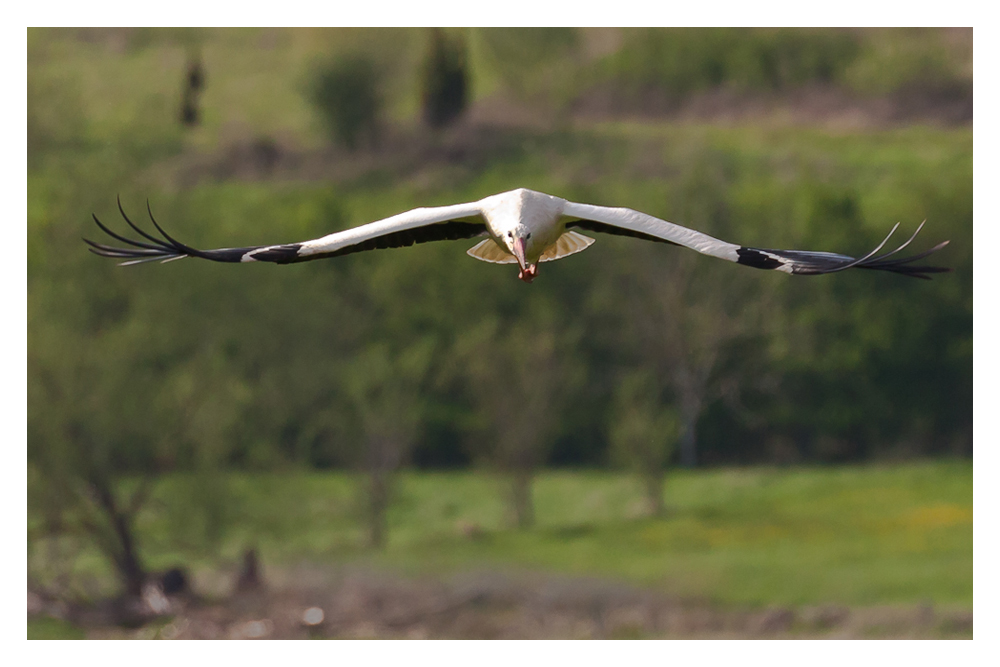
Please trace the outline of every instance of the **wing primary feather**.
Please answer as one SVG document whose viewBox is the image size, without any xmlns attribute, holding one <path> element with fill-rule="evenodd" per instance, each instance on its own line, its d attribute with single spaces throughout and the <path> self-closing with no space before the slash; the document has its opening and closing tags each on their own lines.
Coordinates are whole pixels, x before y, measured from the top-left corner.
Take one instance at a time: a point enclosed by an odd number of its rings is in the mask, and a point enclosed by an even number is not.
<svg viewBox="0 0 1000 667">
<path fill-rule="evenodd" d="M 106 233 L 110 236 L 118 240 L 136 247 L 157 250 L 163 250 L 163 245 L 160 241 L 155 245 L 145 243 L 128 238 L 120 235 L 111 230 L 107 227 L 97 218 L 96 214 L 91 214 L 96 224 Z"/>
<path fill-rule="evenodd" d="M 124 211 L 121 201 L 120 196 L 118 194 L 117 203 L 120 213 L 130 227 L 142 236 L 164 248 L 165 249 L 170 247 L 161 240 L 163 239 L 158 239 L 145 232 L 133 223 Z"/>
<path fill-rule="evenodd" d="M 837 267 L 826 270 L 825 273 L 839 272 L 859 265 L 874 257 L 885 245 L 893 234 L 898 228 L 900 223 L 897 222 L 893 227 L 888 234 L 878 246 L 866 255 L 860 258 Z"/>
<path fill-rule="evenodd" d="M 899 224 L 897 224 L 879 247 L 861 259 L 853 261 L 843 266 L 830 269 L 814 271 L 817 273 L 828 273 L 840 271 L 849 268 L 860 268 L 872 270 L 883 270 L 923 279 L 929 280 L 930 276 L 925 274 L 951 272 L 952 268 L 946 267 L 922 266 L 911 266 L 912 263 L 940 250 L 949 244 L 947 240 L 940 243 L 928 250 L 915 255 L 891 260 L 887 259 L 909 245 L 925 224 L 922 222 L 908 240 L 895 250 L 880 256 L 872 257 L 885 243 Z"/>
<path fill-rule="evenodd" d="M 905 248 L 914 240 L 921 230 L 926 222 L 924 219 L 918 226 L 910 238 L 896 249 L 883 255 L 873 258 L 871 262 L 880 261 L 898 253 Z"/>
<path fill-rule="evenodd" d="M 185 245 L 177 241 L 171 237 L 159 226 L 152 213 L 149 200 L 147 198 L 147 211 L 151 221 L 158 231 L 178 250 L 183 250 L 185 254 L 201 257 L 204 256 L 203 252 Z"/>
<path fill-rule="evenodd" d="M 129 249 L 117 248 L 94 242 L 87 239 L 82 239 L 90 246 L 98 251 L 96 254 L 103 254 L 107 256 L 162 256 L 165 252 L 161 250 L 137 249 Z"/>
<path fill-rule="evenodd" d="M 946 247 L 951 242 L 947 240 L 940 243 L 928 250 L 909 257 L 886 261 L 881 260 L 869 263 L 869 266 L 876 268 L 890 266 L 897 266 L 909 263 L 923 258 Z M 947 271 L 952 270 L 948 267 Z"/>
<path fill-rule="evenodd" d="M 100 229 L 113 238 L 133 247 L 127 248 L 118 248 L 94 242 L 86 238 L 82 239 L 91 246 L 90 250 L 99 256 L 131 260 L 118 265 L 128 265 L 144 263 L 151 261 L 170 261 L 186 256 L 200 257 L 217 261 L 236 262 L 241 260 L 245 253 L 256 248 L 223 249 L 210 251 L 201 251 L 181 243 L 169 235 L 158 223 L 152 213 L 150 204 L 147 199 L 147 211 L 154 226 L 166 240 L 160 239 L 146 232 L 133 222 L 124 210 L 120 197 L 117 198 L 118 210 L 130 228 L 150 243 L 128 238 L 113 231 L 99 220 L 96 215 L 92 214 L 93 219 Z"/>
<path fill-rule="evenodd" d="M 928 266 L 913 266 L 912 263 L 940 250 L 948 245 L 949 241 L 944 241 L 925 251 L 911 256 L 892 259 L 888 259 L 908 246 L 916 236 L 916 232 L 897 249 L 879 256 L 875 255 L 888 240 L 889 236 L 873 251 L 858 259 L 833 253 L 807 251 L 740 248 L 739 253 L 740 257 L 739 262 L 756 268 L 775 269 L 798 275 L 817 275 L 837 272 L 852 268 L 887 271 L 918 278 L 929 279 L 929 274 L 950 272 L 951 268 Z"/>
<path fill-rule="evenodd" d="M 164 262 L 185 257 L 187 255 L 177 255 L 163 259 L 159 257 L 152 257 L 132 260 L 124 262 L 120 262 L 117 266 L 127 266 L 148 263 L 156 261 Z"/>
</svg>

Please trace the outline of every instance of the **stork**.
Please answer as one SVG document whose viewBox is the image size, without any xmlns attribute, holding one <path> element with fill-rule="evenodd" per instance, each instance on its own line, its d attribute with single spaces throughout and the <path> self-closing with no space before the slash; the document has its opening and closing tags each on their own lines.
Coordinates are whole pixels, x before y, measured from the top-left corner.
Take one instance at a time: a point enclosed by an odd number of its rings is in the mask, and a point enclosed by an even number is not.
<svg viewBox="0 0 1000 667">
<path fill-rule="evenodd" d="M 582 204 L 523 188 L 490 196 L 475 202 L 436 207 L 419 208 L 312 240 L 286 244 L 206 250 L 195 249 L 171 238 L 155 220 L 147 202 L 149 217 L 162 239 L 143 231 L 129 219 L 118 200 L 119 211 L 129 226 L 145 240 L 130 239 L 114 232 L 93 216 L 102 231 L 131 247 L 115 247 L 83 239 L 97 255 L 123 260 L 121 266 L 193 257 L 221 262 L 269 262 L 285 264 L 340 256 L 367 250 L 408 246 L 432 241 L 485 238 L 466 252 L 481 261 L 501 264 L 518 263 L 520 279 L 530 284 L 538 275 L 538 264 L 563 258 L 588 248 L 595 240 L 578 232 L 605 233 L 682 246 L 707 255 L 759 269 L 775 270 L 795 275 L 829 274 L 853 268 L 882 270 L 925 279 L 950 268 L 911 264 L 947 246 L 948 240 L 914 256 L 891 258 L 913 242 L 923 222 L 907 241 L 891 252 L 877 255 L 898 227 L 898 222 L 875 249 L 859 258 L 828 252 L 753 248 L 722 241 L 706 234 L 631 209 Z"/>
</svg>

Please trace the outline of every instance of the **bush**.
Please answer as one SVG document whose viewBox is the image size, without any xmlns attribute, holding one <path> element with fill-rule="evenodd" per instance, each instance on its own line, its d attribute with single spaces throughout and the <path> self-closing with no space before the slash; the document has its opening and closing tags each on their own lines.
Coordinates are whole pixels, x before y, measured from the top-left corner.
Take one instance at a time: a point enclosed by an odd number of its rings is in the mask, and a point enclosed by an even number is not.
<svg viewBox="0 0 1000 667">
<path fill-rule="evenodd" d="M 350 56 L 332 62 L 318 69 L 314 76 L 310 92 L 310 98 L 320 114 L 333 140 L 351 150 L 355 150 L 363 138 L 373 145 L 378 142 L 378 129 L 382 105 L 382 101 L 379 89 L 381 74 L 373 62 L 362 56 Z"/>
</svg>

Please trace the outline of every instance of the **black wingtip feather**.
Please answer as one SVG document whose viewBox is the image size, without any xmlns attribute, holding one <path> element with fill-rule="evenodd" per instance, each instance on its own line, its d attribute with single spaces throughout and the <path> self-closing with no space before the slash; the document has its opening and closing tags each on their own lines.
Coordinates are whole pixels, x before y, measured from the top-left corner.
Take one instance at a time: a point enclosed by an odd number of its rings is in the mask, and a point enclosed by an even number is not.
<svg viewBox="0 0 1000 667">
<path fill-rule="evenodd" d="M 149 200 L 146 200 L 147 208 L 147 212 L 152 223 L 159 233 L 171 244 L 175 247 L 184 251 L 189 254 L 197 254 L 198 251 L 179 242 L 174 239 L 163 230 L 157 222 L 151 211 L 151 206 Z"/>
<path fill-rule="evenodd" d="M 868 261 L 858 267 L 874 270 L 882 270 L 913 277 L 930 280 L 931 276 L 926 274 L 949 273 L 954 270 L 950 267 L 928 266 L 913 266 L 912 263 L 941 250 L 949 244 L 950 240 L 943 241 L 923 252 L 907 257 L 890 260 L 886 259 L 900 250 L 910 243 L 923 226 L 923 222 L 910 239 L 896 250 Z"/>
<path fill-rule="evenodd" d="M 139 234 L 161 247 L 166 247 L 162 240 L 156 238 L 147 233 L 134 224 L 127 215 L 124 210 L 121 202 L 120 195 L 118 195 L 117 200 L 118 209 L 123 218 L 130 227 Z M 135 245 L 135 241 L 126 241 L 134 245 Z"/>
<path fill-rule="evenodd" d="M 198 252 L 173 240 L 154 223 L 166 240 L 157 238 L 138 227 L 125 212 L 119 194 L 117 201 L 119 211 L 128 226 L 147 241 L 132 239 L 115 232 L 103 223 L 93 212 L 92 217 L 96 225 L 110 237 L 132 247 L 115 247 L 95 242 L 85 238 L 82 240 L 90 246 L 89 250 L 100 256 L 125 260 L 122 265 L 160 260 L 168 260 L 196 254 Z"/>
<path fill-rule="evenodd" d="M 158 238 L 143 230 L 131 220 L 125 212 L 119 194 L 117 201 L 119 211 L 128 226 L 146 241 L 131 239 L 115 232 L 99 220 L 96 214 L 92 214 L 95 224 L 110 237 L 132 247 L 115 247 L 95 242 L 85 238 L 82 240 L 90 246 L 89 250 L 100 256 L 124 260 L 120 265 L 126 265 L 150 262 L 159 260 L 168 261 L 187 256 L 207 259 L 223 262 L 240 262 L 246 253 L 257 248 L 238 248 L 203 251 L 188 246 L 171 237 L 158 223 L 153 216 L 150 203 L 147 199 L 147 209 L 151 222 L 163 238 Z"/>
<path fill-rule="evenodd" d="M 951 272 L 951 268 L 932 266 L 914 266 L 912 263 L 928 256 L 946 247 L 950 241 L 944 241 L 925 251 L 906 257 L 888 259 L 908 246 L 916 237 L 923 227 L 923 222 L 908 240 L 895 249 L 881 255 L 877 255 L 898 227 L 898 223 L 875 249 L 859 258 L 834 253 L 792 250 L 777 250 L 750 248 L 741 248 L 737 251 L 739 263 L 759 268 L 776 269 L 780 268 L 796 275 L 819 275 L 838 272 L 854 268 L 885 271 L 923 279 L 931 279 L 930 274 Z"/>
</svg>

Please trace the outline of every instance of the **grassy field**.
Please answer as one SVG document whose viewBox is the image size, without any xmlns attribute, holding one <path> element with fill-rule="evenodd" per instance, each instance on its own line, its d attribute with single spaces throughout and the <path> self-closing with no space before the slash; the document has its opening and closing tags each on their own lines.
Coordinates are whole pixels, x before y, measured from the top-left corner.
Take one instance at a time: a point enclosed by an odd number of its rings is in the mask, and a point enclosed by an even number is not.
<svg viewBox="0 0 1000 667">
<path fill-rule="evenodd" d="M 216 519 L 229 528 L 213 532 L 205 513 L 192 513 L 190 479 L 164 478 L 141 521 L 140 533 L 151 568 L 164 568 L 178 562 L 189 564 L 198 578 L 232 565 L 247 545 L 257 545 L 266 567 L 279 568 L 305 562 L 321 566 L 363 565 L 411 576 L 441 576 L 468 570 L 529 571 L 600 577 L 723 605 L 823 604 L 870 605 L 924 603 L 972 608 L 972 465 L 964 461 L 880 466 L 789 469 L 758 468 L 671 473 L 665 492 L 670 516 L 659 521 L 643 517 L 641 490 L 629 476 L 604 472 L 547 472 L 538 477 L 535 489 L 538 523 L 531 531 L 510 530 L 499 479 L 473 472 L 403 474 L 390 515 L 389 545 L 380 554 L 364 548 L 364 533 L 357 515 L 356 479 L 345 473 L 303 473 L 232 475 L 225 480 L 231 499 L 216 506 Z M 108 586 L 113 583 L 99 556 L 85 548 L 73 564 L 76 576 Z"/>
</svg>

